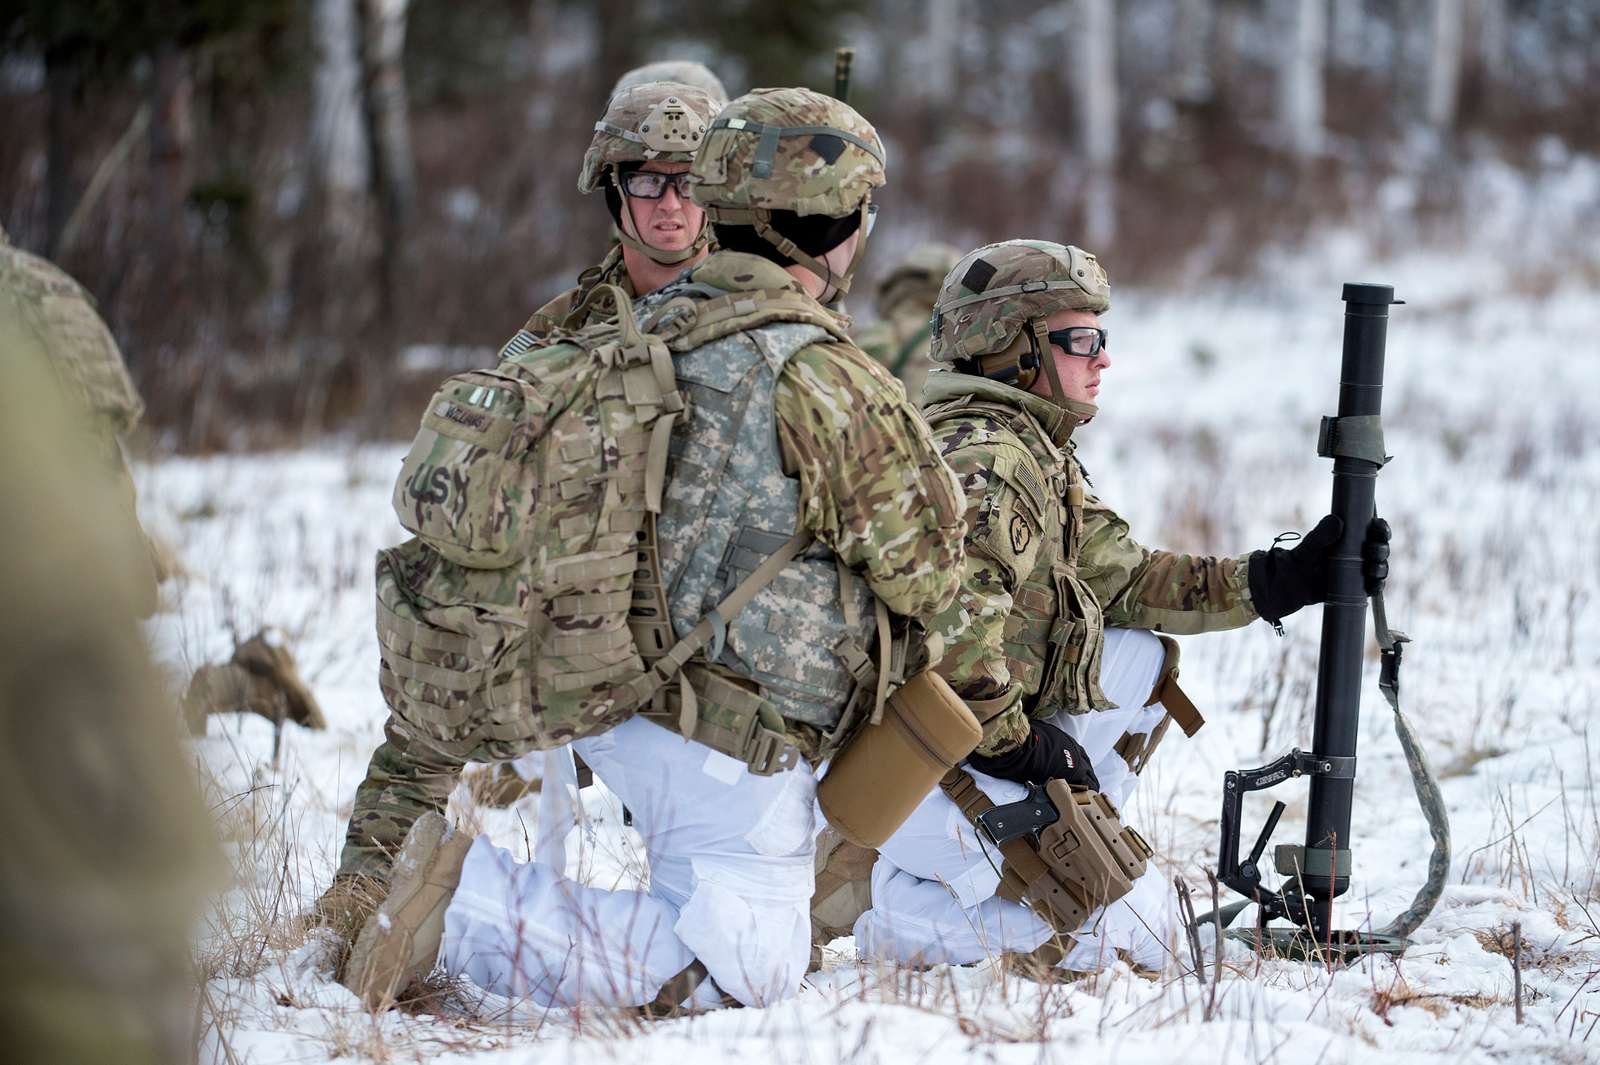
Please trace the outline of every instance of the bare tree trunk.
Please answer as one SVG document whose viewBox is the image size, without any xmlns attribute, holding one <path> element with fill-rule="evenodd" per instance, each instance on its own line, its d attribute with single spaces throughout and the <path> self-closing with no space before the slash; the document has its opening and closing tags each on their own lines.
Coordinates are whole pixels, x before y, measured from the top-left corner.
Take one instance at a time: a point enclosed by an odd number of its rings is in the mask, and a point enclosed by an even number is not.
<svg viewBox="0 0 1600 1065">
<path fill-rule="evenodd" d="M 958 81 L 959 41 L 963 28 L 959 15 L 960 0 L 927 0 L 925 31 L 923 95 L 935 110 L 945 109 L 954 99 Z"/>
<path fill-rule="evenodd" d="M 1116 238 L 1116 192 L 1114 169 L 1118 152 L 1118 96 L 1116 54 L 1116 13 L 1113 0 L 1078 0 L 1078 35 L 1077 62 L 1073 64 L 1082 149 L 1089 171 L 1086 201 L 1086 238 L 1094 248 L 1102 248 Z"/>
<path fill-rule="evenodd" d="M 359 56 L 359 24 L 354 0 L 312 0 L 312 25 L 314 62 L 310 132 L 310 160 L 314 183 L 313 194 L 324 232 L 337 246 L 352 247 L 360 242 L 366 225 L 372 164 L 363 119 L 361 67 Z"/>
<path fill-rule="evenodd" d="M 1506 0 L 1475 0 L 1473 5 L 1476 25 L 1476 57 L 1483 75 L 1489 83 L 1501 82 L 1505 77 L 1508 27 Z"/>
<path fill-rule="evenodd" d="M 594 7 L 599 39 L 596 78 L 600 94 L 620 76 L 637 64 L 639 55 L 638 39 L 639 3 L 635 0 L 596 0 Z"/>
<path fill-rule="evenodd" d="M 49 50 L 45 56 L 45 82 L 47 94 L 46 147 L 46 232 L 44 245 L 47 256 L 58 254 L 61 238 L 73 210 L 76 197 L 73 177 L 72 118 L 81 84 L 81 68 L 76 59 L 58 50 Z"/>
<path fill-rule="evenodd" d="M 1211 54 L 1216 13 L 1213 0 L 1178 0 L 1174 30 L 1173 79 L 1172 95 L 1179 106 L 1191 110 L 1208 106 L 1212 102 L 1214 91 L 1211 64 Z"/>
<path fill-rule="evenodd" d="M 409 131 L 408 104 L 404 77 L 403 56 L 409 0 L 360 0 L 367 130 L 380 213 L 382 272 L 381 299 L 385 320 L 394 304 L 406 241 L 405 235 L 415 205 L 416 183 Z"/>
<path fill-rule="evenodd" d="M 1432 0 L 1432 25 L 1425 114 L 1428 125 L 1441 134 L 1455 127 L 1462 65 L 1464 12 L 1461 0 Z"/>
<path fill-rule="evenodd" d="M 194 140 L 193 123 L 193 79 L 191 58 L 174 43 L 168 42 L 160 47 L 154 59 L 154 75 L 150 89 L 149 155 L 152 178 L 153 225 L 161 245 L 159 252 L 163 257 L 177 253 L 182 242 L 177 226 L 192 180 L 190 165 Z"/>
<path fill-rule="evenodd" d="M 1324 130 L 1324 96 L 1323 83 L 1326 42 L 1327 9 L 1322 0 L 1283 0 L 1282 5 L 1288 45 L 1279 68 L 1279 121 L 1287 147 L 1296 158 L 1304 160 L 1318 155 L 1322 151 Z"/>
</svg>

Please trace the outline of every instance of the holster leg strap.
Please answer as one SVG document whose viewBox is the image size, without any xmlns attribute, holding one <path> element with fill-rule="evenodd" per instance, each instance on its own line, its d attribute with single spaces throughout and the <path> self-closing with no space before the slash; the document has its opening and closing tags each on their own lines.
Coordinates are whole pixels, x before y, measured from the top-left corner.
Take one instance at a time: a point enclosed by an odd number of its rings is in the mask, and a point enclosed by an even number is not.
<svg viewBox="0 0 1600 1065">
<path fill-rule="evenodd" d="M 1188 737 L 1193 737 L 1205 723 L 1204 717 L 1178 684 L 1180 651 L 1177 641 L 1168 635 L 1157 634 L 1165 650 L 1165 657 L 1155 685 L 1144 705 L 1149 706 L 1159 703 L 1176 722 Z"/>
</svg>

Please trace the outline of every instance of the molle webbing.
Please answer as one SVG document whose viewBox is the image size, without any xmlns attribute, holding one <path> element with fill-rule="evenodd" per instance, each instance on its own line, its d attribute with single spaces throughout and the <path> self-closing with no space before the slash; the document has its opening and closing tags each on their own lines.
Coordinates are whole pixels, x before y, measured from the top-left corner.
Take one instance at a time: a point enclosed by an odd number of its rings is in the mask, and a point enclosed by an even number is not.
<svg viewBox="0 0 1600 1065">
<path fill-rule="evenodd" d="M 1193 738 L 1205 723 L 1204 717 L 1192 701 L 1178 684 L 1180 655 L 1180 645 L 1173 637 L 1163 634 L 1156 634 L 1164 648 L 1164 658 L 1157 680 L 1149 697 L 1143 705 L 1150 706 L 1158 703 L 1164 707 L 1171 720 L 1176 721 L 1187 737 Z"/>
</svg>

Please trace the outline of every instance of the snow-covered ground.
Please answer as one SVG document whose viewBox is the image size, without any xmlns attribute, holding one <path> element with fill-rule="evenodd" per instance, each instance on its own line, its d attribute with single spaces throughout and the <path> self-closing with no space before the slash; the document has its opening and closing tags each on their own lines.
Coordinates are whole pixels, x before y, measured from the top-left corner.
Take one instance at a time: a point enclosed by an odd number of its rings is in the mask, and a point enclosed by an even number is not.
<svg viewBox="0 0 1600 1065">
<path fill-rule="evenodd" d="M 1385 430 L 1392 461 L 1379 480 L 1379 507 L 1396 528 L 1390 620 L 1411 633 L 1403 700 L 1441 775 L 1456 846 L 1446 895 L 1402 959 L 1377 958 L 1338 972 L 1305 962 L 1263 962 L 1230 943 L 1218 985 L 1202 986 L 1179 960 L 1154 984 L 1120 967 L 1080 984 L 1039 986 L 986 966 L 898 973 L 863 969 L 843 939 L 794 1001 L 651 1024 L 609 1011 L 538 1011 L 453 990 L 427 1012 L 370 1015 L 319 967 L 319 946 L 271 937 L 273 919 L 305 909 L 331 876 L 351 799 L 386 713 L 376 685 L 371 576 L 374 550 L 402 537 L 387 501 L 404 447 L 329 443 L 302 452 L 157 462 L 139 470 L 147 521 L 179 551 L 189 576 L 166 587 L 170 609 L 152 627 L 175 682 L 264 623 L 283 630 L 330 721 L 324 734 L 287 727 L 275 758 L 272 725 L 256 716 L 217 716 L 194 749 L 240 880 L 215 906 L 200 955 L 208 970 L 206 1061 L 666 1062 L 1022 1061 L 1343 1062 L 1351 1059 L 1600 1062 L 1600 646 L 1600 415 L 1600 293 L 1571 282 L 1542 294 L 1487 282 L 1479 260 L 1418 259 L 1337 274 L 1303 264 L 1256 292 L 1119 292 L 1101 417 L 1082 432 L 1082 455 L 1098 489 L 1151 545 L 1232 553 L 1263 547 L 1281 530 L 1307 528 L 1327 509 L 1330 464 L 1314 455 L 1317 418 L 1335 407 L 1344 279 L 1394 282 L 1402 299 L 1390 325 Z M 1185 684 L 1211 721 L 1196 739 L 1169 738 L 1134 802 L 1133 819 L 1208 909 L 1205 867 L 1215 862 L 1221 774 L 1308 743 L 1318 630 L 1316 608 L 1290 619 L 1285 640 L 1265 626 L 1185 641 Z M 1340 907 L 1344 925 L 1380 925 L 1407 903 L 1423 876 L 1430 844 L 1376 681 L 1376 655 L 1370 657 L 1355 818 L 1355 883 Z M 628 885 L 644 874 L 638 841 L 602 789 L 585 791 L 586 826 L 570 844 L 593 882 Z M 475 811 L 461 792 L 454 804 L 503 845 L 526 852 L 537 800 L 508 811 Z M 1521 922 L 1525 1022 L 1515 1023 L 1509 929 Z M 1290 804 L 1276 841 L 1299 841 L 1305 788 L 1291 785 L 1272 792 Z M 1258 795 L 1245 816 L 1251 834 L 1271 799 Z"/>
</svg>

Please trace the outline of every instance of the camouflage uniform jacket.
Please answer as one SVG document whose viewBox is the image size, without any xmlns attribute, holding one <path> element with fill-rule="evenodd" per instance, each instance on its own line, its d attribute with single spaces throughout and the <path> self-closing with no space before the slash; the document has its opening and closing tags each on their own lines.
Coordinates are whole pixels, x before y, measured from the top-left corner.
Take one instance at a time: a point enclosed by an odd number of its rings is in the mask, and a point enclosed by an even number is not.
<svg viewBox="0 0 1600 1065">
<path fill-rule="evenodd" d="M 568 316 L 601 284 L 617 284 L 629 297 L 636 297 L 630 277 L 623 261 L 621 245 L 613 245 L 601 262 L 583 271 L 579 276 L 577 285 L 553 298 L 532 315 L 524 327 L 525 331 L 537 338 L 549 335 L 559 327 L 579 329 L 591 323 L 591 315 L 587 314 L 575 321 L 567 321 Z"/>
<path fill-rule="evenodd" d="M 969 500 L 967 552 L 958 601 L 930 626 L 948 642 L 940 670 L 986 722 L 981 754 L 1010 750 L 1027 736 L 1029 718 L 1058 712 L 1082 713 L 1112 707 L 1098 681 L 1106 625 L 1187 634 L 1241 627 L 1257 617 L 1249 597 L 1246 558 L 1221 558 L 1153 550 L 1132 539 L 1128 524 L 1089 491 L 1070 436 L 1083 417 L 1018 389 L 969 375 L 944 372 L 931 375 L 925 394 L 936 441 Z"/>
<path fill-rule="evenodd" d="M 906 300 L 891 309 L 887 315 L 861 330 L 855 338 L 861 349 L 897 376 L 904 386 L 908 397 L 914 403 L 918 402 L 931 365 L 928 356 L 931 333 L 928 307 Z"/>
</svg>

